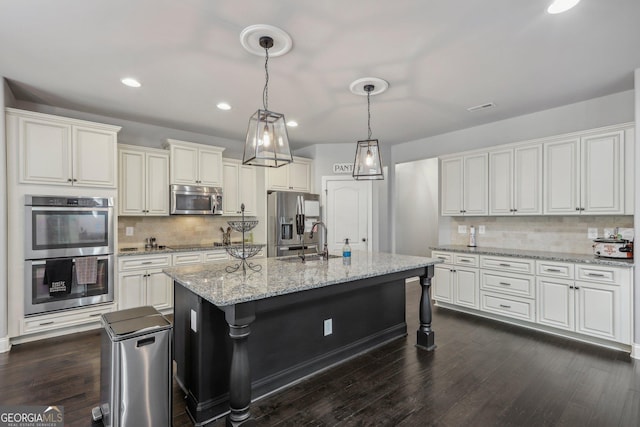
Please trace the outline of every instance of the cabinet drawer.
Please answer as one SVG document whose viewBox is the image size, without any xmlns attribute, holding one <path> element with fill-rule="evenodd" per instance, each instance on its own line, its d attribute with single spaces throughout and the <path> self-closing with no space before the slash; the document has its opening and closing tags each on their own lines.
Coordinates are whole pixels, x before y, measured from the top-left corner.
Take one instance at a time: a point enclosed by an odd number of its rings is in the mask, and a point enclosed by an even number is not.
<svg viewBox="0 0 640 427">
<path fill-rule="evenodd" d="M 100 315 L 113 311 L 115 307 L 114 303 L 88 309 L 74 310 L 66 312 L 41 316 L 25 318 L 23 325 L 23 333 L 31 333 L 40 332 L 68 327 L 96 322 L 100 322 Z"/>
<path fill-rule="evenodd" d="M 482 256 L 481 259 L 481 268 L 494 269 L 506 272 L 511 272 L 529 274 L 534 274 L 534 260 L 508 257 Z"/>
<path fill-rule="evenodd" d="M 629 274 L 628 269 L 620 269 L 612 267 L 577 264 L 576 267 L 576 280 L 604 283 L 615 285 L 619 285 L 623 277 Z"/>
<path fill-rule="evenodd" d="M 485 311 L 494 313 L 510 317 L 535 322 L 535 303 L 534 301 L 511 296 L 506 296 L 490 293 L 481 292 L 481 309 Z"/>
<path fill-rule="evenodd" d="M 490 271 L 484 271 L 483 269 L 481 279 L 481 289 L 489 291 L 492 291 L 529 298 L 534 298 L 535 294 L 535 285 L 534 276 L 511 274 L 500 274 Z"/>
<path fill-rule="evenodd" d="M 199 264 L 203 262 L 203 254 L 200 252 L 191 252 L 187 253 L 179 253 L 173 254 L 173 265 L 175 266 L 186 265 Z"/>
<path fill-rule="evenodd" d="M 473 255 L 454 253 L 454 264 L 457 265 L 473 267 L 478 267 L 479 263 L 479 255 Z"/>
<path fill-rule="evenodd" d="M 536 274 L 542 276 L 553 277 L 567 279 L 574 279 L 574 264 L 568 263 L 548 261 L 536 261 Z"/>
<path fill-rule="evenodd" d="M 206 252 L 203 255 L 203 262 L 208 263 L 208 262 L 221 261 L 221 260 L 228 261 L 229 257 L 226 251 L 227 250 L 220 250 L 216 251 Z"/>
<path fill-rule="evenodd" d="M 168 255 L 158 255 L 134 257 L 123 257 L 119 258 L 119 271 L 124 271 L 137 269 L 161 267 L 171 267 L 171 255 L 167 254 Z"/>
<path fill-rule="evenodd" d="M 453 253 L 449 252 L 436 251 L 432 251 L 432 258 L 442 259 L 444 263 L 448 264 L 452 264 L 453 262 Z"/>
</svg>

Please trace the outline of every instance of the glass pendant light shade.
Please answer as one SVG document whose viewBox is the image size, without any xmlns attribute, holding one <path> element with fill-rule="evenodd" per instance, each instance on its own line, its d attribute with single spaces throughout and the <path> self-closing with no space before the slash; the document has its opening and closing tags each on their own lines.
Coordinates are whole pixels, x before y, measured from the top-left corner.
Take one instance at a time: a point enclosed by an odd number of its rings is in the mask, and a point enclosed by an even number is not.
<svg viewBox="0 0 640 427">
<path fill-rule="evenodd" d="M 279 167 L 292 162 L 292 156 L 290 150 L 285 118 L 283 114 L 273 112 L 266 110 L 258 109 L 249 120 L 246 139 L 244 149 L 243 164 L 267 167 Z"/>
<path fill-rule="evenodd" d="M 353 177 L 357 180 L 375 180 L 384 179 L 382 168 L 382 162 L 377 138 L 357 141 L 357 146 L 353 171 Z"/>
</svg>

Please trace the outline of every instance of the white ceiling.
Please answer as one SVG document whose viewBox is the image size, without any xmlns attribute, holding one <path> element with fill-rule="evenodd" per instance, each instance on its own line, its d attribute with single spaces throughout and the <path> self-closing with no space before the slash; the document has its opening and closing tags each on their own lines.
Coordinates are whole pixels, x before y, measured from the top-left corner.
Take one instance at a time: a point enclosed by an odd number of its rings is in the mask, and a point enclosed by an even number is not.
<svg viewBox="0 0 640 427">
<path fill-rule="evenodd" d="M 54 1 L 2 0 L 0 4 L 0 76 L 7 78 L 17 99 L 228 138 L 243 139 L 249 116 L 261 106 L 265 59 L 245 52 L 238 38 L 243 28 L 255 24 L 270 24 L 284 29 L 293 38 L 293 48 L 287 55 L 270 59 L 269 108 L 301 123 L 288 131 L 293 148 L 318 143 L 351 143 L 366 136 L 366 98 L 350 93 L 349 84 L 360 77 L 381 77 L 390 83 L 389 91 L 372 98 L 372 135 L 385 144 L 395 144 L 627 90 L 633 89 L 633 70 L 640 67 L 640 0 L 584 0 L 566 14 L 550 15 L 545 12 L 550 0 L 398 0 L 381 2 L 361 0 L 178 0 L 58 0 Z M 127 75 L 138 78 L 144 85 L 137 90 L 123 86 L 119 80 Z M 465 108 L 494 101 L 496 108 L 470 113 Z M 228 101 L 234 109 L 225 112 L 214 107 L 220 101 Z"/>
</svg>

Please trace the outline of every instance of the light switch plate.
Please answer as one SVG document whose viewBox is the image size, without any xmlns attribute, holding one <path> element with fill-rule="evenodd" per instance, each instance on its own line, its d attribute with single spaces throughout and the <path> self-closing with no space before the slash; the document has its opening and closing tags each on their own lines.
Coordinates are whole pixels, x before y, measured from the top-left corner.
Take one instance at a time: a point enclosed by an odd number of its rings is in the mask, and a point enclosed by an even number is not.
<svg viewBox="0 0 640 427">
<path fill-rule="evenodd" d="M 324 320 L 324 336 L 327 336 L 332 334 L 332 320 L 331 318 L 329 319 Z"/>
<path fill-rule="evenodd" d="M 197 333 L 197 313 L 195 310 L 191 309 L 190 316 L 190 326 L 192 331 Z"/>
<path fill-rule="evenodd" d="M 134 234 L 134 227 L 127 226 L 125 230 L 125 235 L 128 236 L 133 236 Z"/>
<path fill-rule="evenodd" d="M 598 237 L 598 229 L 596 228 L 588 228 L 588 238 L 590 239 L 594 239 Z"/>
<path fill-rule="evenodd" d="M 486 230 L 484 225 L 479 225 L 479 234 L 485 234 Z"/>
<path fill-rule="evenodd" d="M 467 233 L 467 229 L 466 225 L 459 225 L 458 228 L 458 233 L 461 234 L 465 234 Z"/>
</svg>

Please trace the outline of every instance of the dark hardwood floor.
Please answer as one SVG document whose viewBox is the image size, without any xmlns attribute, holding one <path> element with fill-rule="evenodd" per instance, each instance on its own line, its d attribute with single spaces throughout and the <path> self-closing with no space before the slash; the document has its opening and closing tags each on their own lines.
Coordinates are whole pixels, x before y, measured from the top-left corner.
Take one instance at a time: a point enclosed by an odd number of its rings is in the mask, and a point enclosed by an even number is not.
<svg viewBox="0 0 640 427">
<path fill-rule="evenodd" d="M 435 309 L 434 326 L 438 348 L 432 353 L 414 348 L 419 292 L 417 283 L 407 287 L 407 318 L 410 335 L 326 371 L 253 404 L 252 412 L 259 425 L 270 426 L 428 426 L 640 426 L 640 364 L 625 353 L 600 348 L 442 309 Z M 100 331 L 95 331 L 14 346 L 9 353 L 0 354 L 0 405 L 64 405 L 66 426 L 91 426 L 90 410 L 99 402 Z M 192 425 L 185 413 L 181 390 L 174 384 L 174 426 Z M 213 425 L 224 426 L 223 419 Z"/>
</svg>

